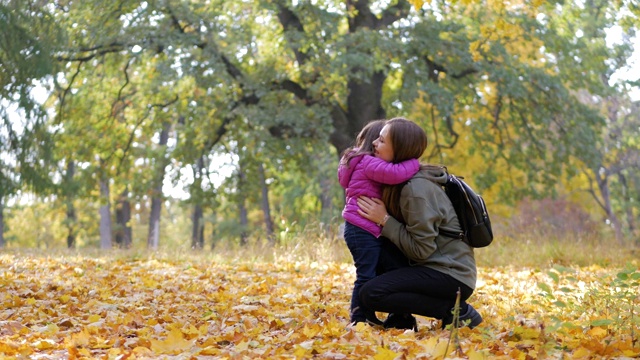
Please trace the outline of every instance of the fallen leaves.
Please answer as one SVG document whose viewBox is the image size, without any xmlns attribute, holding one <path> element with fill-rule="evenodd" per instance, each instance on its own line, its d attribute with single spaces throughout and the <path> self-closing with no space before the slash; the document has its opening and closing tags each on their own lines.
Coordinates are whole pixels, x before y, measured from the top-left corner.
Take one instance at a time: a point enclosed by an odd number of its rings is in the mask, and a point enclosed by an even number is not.
<svg viewBox="0 0 640 360">
<path fill-rule="evenodd" d="M 169 333 L 164 340 L 150 340 L 151 344 L 151 349 L 154 353 L 159 354 L 170 354 L 172 355 L 184 353 L 190 351 L 194 346 L 194 342 L 186 340 L 182 331 L 178 328 L 173 328 Z"/>
<path fill-rule="evenodd" d="M 436 320 L 419 317 L 419 331 L 383 330 L 363 324 L 348 327 L 348 309 L 354 274 L 351 264 L 275 264 L 257 263 L 227 264 L 149 259 L 70 257 L 45 257 L 3 254 L 0 258 L 0 353 L 10 357 L 139 359 L 165 357 L 202 359 L 225 358 L 300 358 L 348 359 L 371 358 L 379 360 L 412 358 L 529 359 L 550 357 L 599 358 L 640 356 L 637 286 L 622 296 L 612 288 L 610 296 L 601 289 L 608 287 L 617 270 L 595 268 L 550 270 L 480 269 L 478 288 L 471 301 L 486 321 L 473 331 L 462 327 L 454 338 L 449 330 L 441 330 Z M 630 272 L 617 281 L 633 278 L 636 273 Z M 630 311 L 627 317 L 611 316 Z"/>
</svg>

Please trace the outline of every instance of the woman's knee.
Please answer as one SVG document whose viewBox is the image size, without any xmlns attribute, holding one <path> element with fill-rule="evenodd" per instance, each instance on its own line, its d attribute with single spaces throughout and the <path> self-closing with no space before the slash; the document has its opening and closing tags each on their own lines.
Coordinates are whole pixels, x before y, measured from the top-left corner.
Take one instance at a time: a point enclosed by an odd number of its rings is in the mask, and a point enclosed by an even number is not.
<svg viewBox="0 0 640 360">
<path fill-rule="evenodd" d="M 370 300 L 369 297 L 369 288 L 368 283 L 370 282 L 366 282 L 360 287 L 359 292 L 359 298 L 360 302 L 366 306 L 368 306 Z"/>
<path fill-rule="evenodd" d="M 368 307 L 373 307 L 373 305 L 379 301 L 383 296 L 376 286 L 375 281 L 371 280 L 363 284 L 361 288 L 360 287 L 359 295 L 361 303 Z"/>
</svg>

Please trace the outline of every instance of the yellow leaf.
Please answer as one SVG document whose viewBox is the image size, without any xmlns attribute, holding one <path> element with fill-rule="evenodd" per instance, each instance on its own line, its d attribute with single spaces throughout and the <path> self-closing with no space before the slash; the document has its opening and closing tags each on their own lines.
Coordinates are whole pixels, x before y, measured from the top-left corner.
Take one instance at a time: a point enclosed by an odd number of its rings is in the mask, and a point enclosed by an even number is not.
<svg viewBox="0 0 640 360">
<path fill-rule="evenodd" d="M 248 350 L 249 346 L 249 342 L 247 341 L 242 341 L 235 346 L 235 350 L 238 351 L 244 351 Z"/>
<path fill-rule="evenodd" d="M 515 332 L 517 334 L 519 334 L 521 339 L 538 339 L 540 335 L 540 330 L 536 328 L 517 328 Z"/>
<path fill-rule="evenodd" d="M 594 328 L 589 329 L 587 333 L 595 338 L 600 339 L 604 338 L 607 334 L 607 330 L 600 327 L 594 327 Z"/>
<path fill-rule="evenodd" d="M 509 354 L 508 354 L 511 359 L 524 360 L 526 359 L 527 355 L 525 352 L 523 352 L 516 348 L 517 349 L 512 349 Z"/>
<path fill-rule="evenodd" d="M 293 355 L 297 358 L 307 358 L 308 356 L 309 350 L 308 350 L 301 346 L 296 346 L 296 348 Z"/>
<path fill-rule="evenodd" d="M 341 323 L 332 319 L 331 321 L 327 322 L 327 323 L 322 329 L 322 333 L 323 337 L 328 336 L 338 337 L 342 335 L 344 332 L 344 324 Z"/>
<path fill-rule="evenodd" d="M 631 358 L 640 356 L 640 351 L 636 351 L 628 349 L 622 352 L 624 356 L 631 357 Z"/>
<path fill-rule="evenodd" d="M 221 352 L 221 350 L 213 346 L 208 346 L 206 347 L 201 349 L 198 353 L 198 355 L 219 355 Z"/>
<path fill-rule="evenodd" d="M 413 5 L 416 10 L 420 10 L 424 4 L 426 2 L 423 0 L 409 0 L 409 2 Z"/>
<path fill-rule="evenodd" d="M 178 354 L 185 351 L 189 349 L 193 346 L 192 342 L 185 340 L 182 333 L 181 329 L 172 329 L 166 339 L 162 341 L 160 340 L 151 340 L 151 349 L 154 353 L 161 354 Z"/>
<path fill-rule="evenodd" d="M 583 358 L 588 359 L 591 357 L 592 353 L 591 351 L 583 347 L 580 347 L 573 352 L 573 354 L 572 358 L 575 359 L 579 359 Z"/>
<path fill-rule="evenodd" d="M 89 323 L 93 323 L 101 320 L 101 317 L 99 315 L 95 314 L 91 315 L 87 319 Z"/>
<path fill-rule="evenodd" d="M 69 301 L 71 297 L 69 295 L 65 294 L 66 295 L 62 295 L 59 299 L 61 303 L 65 304 Z"/>
<path fill-rule="evenodd" d="M 376 355 L 374 356 L 374 360 L 392 360 L 396 358 L 399 354 L 389 349 L 382 347 L 378 347 L 376 351 Z"/>
<path fill-rule="evenodd" d="M 145 287 L 152 289 L 158 288 L 159 283 L 156 281 L 152 279 L 148 279 L 146 278 L 142 280 Z"/>
<path fill-rule="evenodd" d="M 319 333 L 320 330 L 318 326 L 316 325 L 309 327 L 308 325 L 304 325 L 306 326 L 302 329 L 302 333 L 307 337 L 305 338 L 311 338 L 315 336 Z"/>
<path fill-rule="evenodd" d="M 82 349 L 77 349 L 77 353 L 82 356 L 89 358 L 93 357 L 92 356 L 91 351 L 89 349 L 81 348 Z"/>
<path fill-rule="evenodd" d="M 108 350 L 108 354 L 107 358 L 110 359 L 114 359 L 116 358 L 123 353 L 123 350 L 118 348 L 111 348 Z"/>
<path fill-rule="evenodd" d="M 469 360 L 484 360 L 489 358 L 488 354 L 482 351 L 477 351 L 472 349 L 468 351 L 467 354 Z"/>
<path fill-rule="evenodd" d="M 113 297 L 113 295 L 110 290 L 105 290 L 100 292 L 100 299 L 104 301 L 108 301 L 109 300 Z"/>
<path fill-rule="evenodd" d="M 435 347 L 433 354 L 434 358 L 446 358 L 446 354 L 447 350 L 451 350 L 451 348 L 448 343 L 447 341 L 439 341 Z"/>
<path fill-rule="evenodd" d="M 58 332 L 59 331 L 59 327 L 55 324 L 51 323 L 52 324 L 47 324 L 46 326 L 38 327 L 34 327 L 33 330 L 43 334 L 54 334 Z"/>
<path fill-rule="evenodd" d="M 141 346 L 137 346 L 139 347 L 135 347 L 132 352 L 135 354 L 143 356 L 148 356 L 152 355 L 152 351 L 149 348 Z"/>
<path fill-rule="evenodd" d="M 183 331 L 183 334 L 188 335 L 193 335 L 197 336 L 206 334 L 206 330 L 203 334 L 201 331 L 201 330 L 192 325 L 189 325 L 191 326 L 187 329 Z"/>
<path fill-rule="evenodd" d="M 54 341 L 50 339 L 46 339 L 38 341 L 33 346 L 39 350 L 46 350 L 50 349 L 55 348 L 56 345 Z"/>
<path fill-rule="evenodd" d="M 68 346 L 71 347 L 79 347 L 88 346 L 90 343 L 91 335 L 86 331 L 88 330 L 82 330 L 81 332 L 75 333 L 71 335 L 71 339 L 68 342 Z"/>
<path fill-rule="evenodd" d="M 19 322 L 17 321 L 0 321 L 0 336 L 5 335 L 11 335 L 19 333 L 24 329 L 25 329 L 29 330 Z"/>
<path fill-rule="evenodd" d="M 0 341 L 0 354 L 4 354 L 5 356 L 10 355 L 15 355 L 19 354 L 26 355 L 33 353 L 33 350 L 28 343 L 23 343 L 21 344 L 16 342 L 10 341 Z"/>
</svg>

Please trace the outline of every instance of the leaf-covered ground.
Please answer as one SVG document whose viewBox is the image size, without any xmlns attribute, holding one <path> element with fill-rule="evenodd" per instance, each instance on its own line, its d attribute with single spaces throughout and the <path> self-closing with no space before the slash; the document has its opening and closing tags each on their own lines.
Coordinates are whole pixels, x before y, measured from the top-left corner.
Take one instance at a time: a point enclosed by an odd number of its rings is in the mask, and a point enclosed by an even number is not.
<svg viewBox="0 0 640 360">
<path fill-rule="evenodd" d="M 569 268 L 557 267 L 540 270 L 480 268 L 478 288 L 471 301 L 486 321 L 476 329 L 441 330 L 438 321 L 419 316 L 419 331 L 384 330 L 362 325 L 347 327 L 349 297 L 354 276 L 351 264 L 259 263 L 220 264 L 179 260 L 97 258 L 85 257 L 43 257 L 0 253 L 0 357 L 42 359 L 106 358 L 111 359 L 158 358 L 229 359 L 280 358 L 361 359 L 466 358 L 470 359 L 607 358 L 640 358 L 639 273 L 636 269 Z"/>
</svg>

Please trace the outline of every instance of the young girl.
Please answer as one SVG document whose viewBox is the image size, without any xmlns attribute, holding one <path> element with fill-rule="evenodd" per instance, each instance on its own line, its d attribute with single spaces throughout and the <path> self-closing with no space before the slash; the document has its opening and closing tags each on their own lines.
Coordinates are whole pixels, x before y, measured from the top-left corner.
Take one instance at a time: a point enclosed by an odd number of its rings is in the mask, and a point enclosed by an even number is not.
<svg viewBox="0 0 640 360">
<path fill-rule="evenodd" d="M 359 292 L 362 285 L 376 276 L 376 267 L 383 241 L 379 237 L 381 233 L 381 226 L 359 215 L 357 201 L 358 197 L 363 196 L 375 198 L 380 198 L 382 194 L 382 184 L 391 185 L 400 184 L 410 179 L 418 172 L 420 165 L 416 158 L 404 161 L 396 164 L 391 163 L 384 149 L 392 144 L 383 144 L 379 138 L 382 129 L 387 121 L 381 120 L 375 120 L 367 124 L 357 136 L 355 146 L 345 151 L 339 165 L 338 172 L 338 178 L 341 185 L 346 191 L 346 201 L 342 214 L 345 220 L 344 238 L 353 257 L 356 269 L 356 278 L 352 294 L 350 320 L 352 324 L 360 322 L 367 322 L 378 325 L 383 324 L 376 316 L 374 311 L 364 308 L 359 302 Z M 378 143 L 379 152 L 374 150 L 374 140 Z"/>
</svg>

